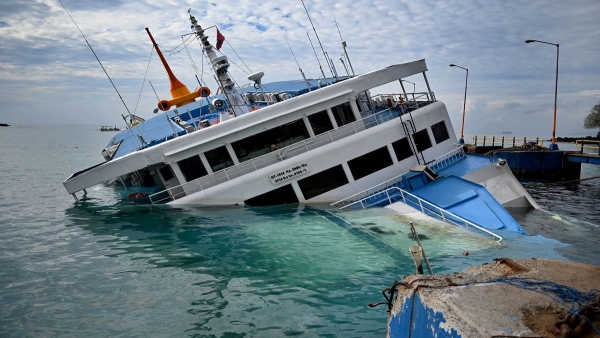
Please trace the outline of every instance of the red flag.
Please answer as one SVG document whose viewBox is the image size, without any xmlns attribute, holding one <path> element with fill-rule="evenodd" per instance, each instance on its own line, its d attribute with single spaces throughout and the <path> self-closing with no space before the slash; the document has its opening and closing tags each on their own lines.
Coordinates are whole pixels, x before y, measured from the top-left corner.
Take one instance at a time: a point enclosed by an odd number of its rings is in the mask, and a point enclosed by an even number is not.
<svg viewBox="0 0 600 338">
<path fill-rule="evenodd" d="M 217 37 L 216 48 L 218 51 L 222 47 L 224 40 L 225 42 L 225 37 L 221 34 L 219 30 L 217 28 Z"/>
</svg>

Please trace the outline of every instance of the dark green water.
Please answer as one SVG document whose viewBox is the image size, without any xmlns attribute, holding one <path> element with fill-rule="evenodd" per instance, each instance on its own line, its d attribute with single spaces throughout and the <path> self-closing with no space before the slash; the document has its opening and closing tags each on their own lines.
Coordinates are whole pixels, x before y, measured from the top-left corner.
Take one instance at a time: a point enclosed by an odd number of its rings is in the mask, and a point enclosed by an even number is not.
<svg viewBox="0 0 600 338">
<path fill-rule="evenodd" d="M 188 337 L 266 337 L 297 336 L 364 337 L 385 335 L 386 315 L 385 308 L 367 308 L 366 303 L 382 301 L 381 290 L 415 270 L 407 251 L 411 242 L 407 222 L 384 209 L 336 213 L 350 223 L 334 222 L 322 215 L 326 207 L 293 206 L 258 208 L 173 208 L 165 206 L 142 206 L 117 203 L 120 192 L 112 187 L 99 186 L 89 190 L 89 198 L 76 205 L 61 183 L 70 173 L 103 161 L 99 153 L 112 134 L 99 132 L 88 126 L 0 128 L 0 174 L 3 184 L 0 197 L 0 337 L 82 337 L 86 336 L 111 337 Z M 550 257 L 599 264 L 599 182 L 592 180 L 570 186 L 547 186 L 527 182 L 527 188 L 540 203 L 562 216 L 540 212 L 513 212 L 529 232 L 546 236 L 516 236 L 504 233 L 505 243 L 501 245 L 450 227 L 440 229 L 427 224 L 417 224 L 417 230 L 426 237 L 422 242 L 435 272 L 453 272 L 503 256 L 518 257 Z M 600 168 L 587 167 L 583 175 L 600 175 Z"/>
</svg>

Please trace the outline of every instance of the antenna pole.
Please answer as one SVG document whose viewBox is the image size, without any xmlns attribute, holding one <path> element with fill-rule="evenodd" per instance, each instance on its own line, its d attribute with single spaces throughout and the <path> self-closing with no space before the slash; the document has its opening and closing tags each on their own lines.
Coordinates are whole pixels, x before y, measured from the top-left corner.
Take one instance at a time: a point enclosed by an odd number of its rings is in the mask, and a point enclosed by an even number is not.
<svg viewBox="0 0 600 338">
<path fill-rule="evenodd" d="M 329 56 L 327 52 L 325 52 L 325 54 L 327 58 L 327 60 L 330 66 L 330 70 L 332 71 L 333 75 L 336 79 L 337 80 L 339 80 L 338 75 L 332 60 Z"/>
<path fill-rule="evenodd" d="M 286 42 L 287 43 L 290 50 L 299 68 L 299 70 L 304 80 L 307 85 L 308 90 L 309 92 L 311 91 L 311 87 L 305 76 L 305 75 L 302 70 L 289 43 L 287 39 L 288 38 L 285 38 Z"/>
<path fill-rule="evenodd" d="M 348 78 L 349 76 L 350 78 L 348 69 L 344 61 L 343 54 L 342 55 L 339 59 L 344 67 L 346 71 Z"/>
<path fill-rule="evenodd" d="M 79 27 L 62 2 L 62 1 L 58 0 L 75 25 L 86 42 L 88 46 L 94 55 L 101 67 L 105 73 L 119 97 L 126 109 L 129 116 L 131 117 L 131 114 L 121 95 L 104 67 L 95 52 Z"/>
<path fill-rule="evenodd" d="M 346 41 L 344 41 L 341 35 L 341 33 L 339 29 L 339 27 L 335 18 L 334 16 L 334 21 L 338 30 L 338 32 L 340 36 L 345 55 L 349 65 L 352 72 L 353 76 L 355 76 L 355 73 L 350 60 L 348 54 L 346 47 L 347 47 Z"/>
<path fill-rule="evenodd" d="M 321 48 L 325 58 L 333 77 L 333 71 L 329 65 L 328 57 L 327 56 L 324 50 L 316 30 L 305 5 L 303 1 L 304 0 L 301 0 L 312 27 L 314 31 Z"/>
<path fill-rule="evenodd" d="M 307 35 L 312 48 L 319 65 L 321 72 L 326 83 L 328 84 L 327 78 L 324 73 L 324 72 L 317 55 L 313 43 L 312 45 L 312 40 L 311 40 L 309 35 L 307 31 Z"/>
</svg>

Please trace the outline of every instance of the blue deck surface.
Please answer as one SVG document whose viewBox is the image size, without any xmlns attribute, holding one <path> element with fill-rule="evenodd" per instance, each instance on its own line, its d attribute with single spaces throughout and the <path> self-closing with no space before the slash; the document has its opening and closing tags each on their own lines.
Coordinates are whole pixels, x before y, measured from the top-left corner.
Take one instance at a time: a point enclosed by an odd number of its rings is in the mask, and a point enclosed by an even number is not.
<svg viewBox="0 0 600 338">
<path fill-rule="evenodd" d="M 474 171 L 485 167 L 491 164 L 489 157 L 484 155 L 472 154 L 466 154 L 465 159 L 461 161 L 457 162 L 446 168 L 442 170 L 437 172 L 440 176 L 449 176 L 453 175 L 459 177 L 461 177 L 469 173 Z"/>
<path fill-rule="evenodd" d="M 431 203 L 460 217 L 490 230 L 501 229 L 505 229 L 524 234 L 528 234 L 497 200 L 482 186 L 455 176 L 449 176 L 437 180 L 416 189 L 412 191 L 413 194 Z"/>
</svg>

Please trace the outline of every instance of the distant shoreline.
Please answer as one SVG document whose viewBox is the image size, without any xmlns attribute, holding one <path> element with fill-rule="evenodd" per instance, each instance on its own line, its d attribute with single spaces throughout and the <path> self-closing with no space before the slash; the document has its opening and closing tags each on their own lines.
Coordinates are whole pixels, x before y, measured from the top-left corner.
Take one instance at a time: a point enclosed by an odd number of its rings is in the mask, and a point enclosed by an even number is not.
<svg viewBox="0 0 600 338">
<path fill-rule="evenodd" d="M 558 142 L 575 142 L 578 140 L 600 140 L 600 138 L 592 136 L 586 136 L 584 137 L 557 137 L 556 140 Z M 550 141 L 552 140 L 548 140 L 546 141 Z"/>
</svg>

